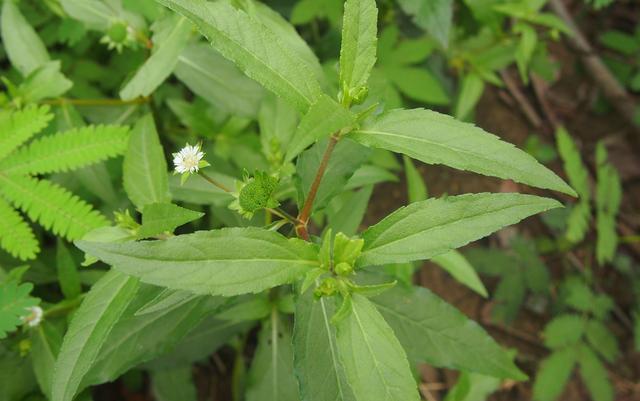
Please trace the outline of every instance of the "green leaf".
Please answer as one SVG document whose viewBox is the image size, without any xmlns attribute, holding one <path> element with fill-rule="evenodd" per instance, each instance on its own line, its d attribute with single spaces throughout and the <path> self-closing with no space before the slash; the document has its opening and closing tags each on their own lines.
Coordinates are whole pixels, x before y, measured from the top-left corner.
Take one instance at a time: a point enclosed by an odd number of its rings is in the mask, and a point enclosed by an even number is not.
<svg viewBox="0 0 640 401">
<path fill-rule="evenodd" d="M 56 60 L 45 63 L 34 70 L 28 75 L 23 83 L 19 86 L 18 91 L 19 97 L 26 103 L 34 103 L 43 99 L 60 97 L 72 87 L 73 83 L 64 76 L 60 71 L 61 65 L 60 61 Z"/>
<path fill-rule="evenodd" d="M 386 169 L 389 167 L 381 167 L 374 165 L 363 165 L 358 168 L 347 182 L 344 188 L 346 190 L 351 190 L 384 182 L 398 182 L 398 178 L 391 172 Z"/>
<path fill-rule="evenodd" d="M 562 392 L 569 379 L 574 367 L 576 363 L 576 348 L 570 347 L 553 352 L 549 357 L 542 361 L 541 365 L 537 372 L 533 388 L 533 399 L 536 401 L 555 401 Z"/>
<path fill-rule="evenodd" d="M 425 2 L 418 0 L 399 0 L 400 5 L 405 12 L 413 17 L 414 23 L 425 30 L 438 41 L 442 47 L 447 48 L 449 41 L 449 33 L 451 28 L 453 12 L 453 0 L 434 0 Z"/>
<path fill-rule="evenodd" d="M 375 225 L 367 229 L 362 235 L 365 241 L 363 253 L 358 262 L 359 266 L 378 265 L 428 259 L 488 235 L 501 228 L 516 223 L 528 216 L 561 206 L 558 202 L 551 199 L 528 195 L 503 193 L 495 194 L 484 193 L 462 195 L 416 202 L 397 210 Z"/>
<path fill-rule="evenodd" d="M 348 380 L 358 401 L 374 401 L 419 400 L 417 386 L 412 374 L 404 349 L 383 317 L 373 304 L 366 297 L 353 293 L 348 315 L 337 324 L 337 348 Z"/>
<path fill-rule="evenodd" d="M 55 362 L 57 358 L 62 342 L 62 331 L 57 327 L 45 321 L 35 329 L 31 331 L 31 335 L 32 347 L 31 352 L 34 372 L 39 385 L 42 392 L 50 399 L 51 395 L 51 386 L 53 378 Z"/>
<path fill-rule="evenodd" d="M 394 331 L 413 362 L 426 362 L 437 367 L 443 367 L 475 372 L 491 376 L 521 380 L 527 378 L 514 364 L 511 357 L 487 334 L 483 328 L 427 289 L 420 287 L 405 288 L 399 285 L 371 299 L 375 304 Z"/>
<path fill-rule="evenodd" d="M 5 109 L 0 112 L 0 159 L 4 158 L 34 135 L 45 128 L 53 117 L 48 106 L 30 105 L 21 110 L 12 111 Z"/>
<path fill-rule="evenodd" d="M 178 62 L 178 58 L 187 42 L 191 31 L 191 24 L 185 17 L 170 18 L 166 21 L 161 20 L 155 23 L 160 25 L 160 32 L 156 32 L 156 36 L 162 35 L 162 41 L 154 40 L 154 44 L 153 53 L 136 72 L 133 77 L 120 92 L 120 97 L 124 100 L 130 100 L 142 96 L 149 96 L 159 86 L 165 81 L 173 71 Z"/>
<path fill-rule="evenodd" d="M 171 200 L 168 189 L 167 165 L 152 116 L 148 114 L 138 120 L 132 131 L 127 152 L 124 157 L 123 172 L 123 184 L 128 196 L 137 208 L 141 211 L 146 204 L 157 203 L 167 203 Z"/>
<path fill-rule="evenodd" d="M 474 268 L 464 256 L 460 252 L 453 250 L 446 253 L 433 257 L 432 261 L 437 264 L 450 274 L 459 282 L 470 288 L 477 293 L 486 298 L 488 297 L 487 291 Z"/>
<path fill-rule="evenodd" d="M 126 150 L 129 139 L 129 130 L 127 126 L 111 125 L 82 127 L 55 134 L 42 137 L 33 141 L 2 161 L 0 165 L 0 171 L 11 174 L 24 174 L 37 175 L 58 172 L 63 172 L 84 167 L 123 154 Z"/>
<path fill-rule="evenodd" d="M 173 175 L 169 179 L 169 183 L 170 191 L 174 200 L 204 205 L 226 205 L 234 199 L 231 194 L 213 185 L 201 177 L 194 177 L 181 185 L 179 176 Z M 230 188 L 234 187 L 234 178 L 229 176 L 213 172 L 206 173 L 214 179 Z"/>
<path fill-rule="evenodd" d="M 106 218 L 87 203 L 58 185 L 46 180 L 39 180 L 26 176 L 18 176 L 6 175 L 0 172 L 0 194 L 18 208 L 22 209 L 32 221 L 37 221 L 41 226 L 57 235 L 73 240 L 81 237 L 89 231 L 107 224 Z"/>
<path fill-rule="evenodd" d="M 403 157 L 407 186 L 408 198 L 410 203 L 426 200 L 428 197 L 427 187 L 421 174 L 414 165 L 410 158 L 405 155 Z"/>
<path fill-rule="evenodd" d="M 287 150 L 291 145 L 291 140 L 295 132 L 298 121 L 298 114 L 294 108 L 286 102 L 272 94 L 265 97 L 260 107 L 258 115 L 258 120 L 260 131 L 260 139 L 262 146 L 263 153 L 271 160 L 280 161 Z"/>
<path fill-rule="evenodd" d="M 296 303 L 295 322 L 293 334 L 294 356 L 294 363 L 296 375 L 300 384 L 301 400 L 306 401 L 353 401 L 354 397 L 345 376 L 344 369 L 339 359 L 336 341 L 335 327 L 329 321 L 336 311 L 332 301 L 326 298 L 314 299 L 311 291 L 307 291 L 298 298 Z"/>
<path fill-rule="evenodd" d="M 580 369 L 579 368 L 580 375 L 591 396 L 594 401 L 614 401 L 614 390 L 608 376 L 608 371 L 592 350 L 586 346 L 579 347 L 578 361 Z"/>
<path fill-rule="evenodd" d="M 189 44 L 178 57 L 178 63 L 174 71 L 176 77 L 186 85 L 190 90 L 210 103 L 230 114 L 251 117 L 255 116 L 259 108 L 264 91 L 256 82 L 248 78 L 231 62 L 220 55 L 215 49 L 204 43 Z M 227 94 L 233 92 L 233 97 Z"/>
<path fill-rule="evenodd" d="M 287 239 L 278 233 L 255 228 L 229 228 L 219 230 L 205 231 L 173 237 L 166 240 L 122 243 L 102 243 L 78 241 L 77 246 L 86 252 L 114 266 L 121 271 L 140 278 L 144 282 L 173 289 L 186 290 L 198 294 L 234 295 L 259 291 L 291 282 L 318 265 L 317 251 L 313 245 L 297 239 Z"/>
<path fill-rule="evenodd" d="M 371 123 L 349 134 L 351 138 L 366 145 L 402 153 L 429 164 L 442 164 L 459 169 L 516 181 L 541 188 L 551 189 L 573 195 L 574 191 L 558 177 L 528 154 L 471 124 L 459 122 L 447 115 L 423 109 L 393 110 L 377 118 Z"/>
<path fill-rule="evenodd" d="M 52 388 L 52 399 L 58 401 L 71 401 L 80 389 L 81 382 L 93 363 L 111 330 L 133 298 L 139 287 L 138 280 L 115 271 L 111 271 L 102 277 L 88 292 L 81 305 L 74 315 L 69 328 L 66 334 L 55 365 Z"/>
<path fill-rule="evenodd" d="M 515 56 L 521 80 L 526 84 L 529 82 L 528 69 L 538 41 L 537 34 L 534 28 L 527 24 L 518 24 L 517 29 L 521 35 Z"/>
<path fill-rule="evenodd" d="M 90 28 L 100 30 L 107 30 L 113 20 L 118 18 L 116 11 L 105 2 L 97 0 L 60 0 L 61 5 L 66 13 L 73 18 L 83 22 Z"/>
<path fill-rule="evenodd" d="M 355 122 L 355 116 L 327 95 L 322 95 L 309 109 L 307 113 L 303 116 L 297 128 L 293 137 L 286 147 L 287 151 L 285 160 L 291 160 L 310 145 L 333 134 L 339 133 L 341 129 L 347 127 Z"/>
<path fill-rule="evenodd" d="M 222 55 L 235 63 L 245 74 L 276 94 L 290 102 L 300 111 L 304 112 L 317 98 L 321 93 L 320 85 L 313 77 L 313 73 L 294 51 L 283 45 L 276 34 L 254 18 L 224 2 L 213 3 L 200 0 L 156 0 L 161 4 L 170 8 L 188 18 L 197 25 L 201 32 Z"/>
<path fill-rule="evenodd" d="M 590 190 L 588 180 L 588 171 L 582 160 L 580 153 L 576 145 L 567 131 L 564 127 L 559 127 L 556 132 L 556 138 L 558 151 L 564 163 L 564 169 L 569 179 L 569 182 L 583 202 L 589 203 L 590 195 Z"/>
<path fill-rule="evenodd" d="M 445 105 L 449 104 L 450 100 L 449 96 L 438 79 L 431 72 L 424 68 L 408 67 L 400 66 L 402 67 L 385 67 L 385 71 L 388 75 L 389 79 L 397 86 L 402 93 L 412 99 L 429 104 L 438 105 Z"/>
<path fill-rule="evenodd" d="M 21 13 L 17 5 L 14 1 L 9 0 L 4 2 L 2 9 L 1 24 L 2 43 L 8 57 L 14 67 L 25 77 L 38 68 L 49 61 L 49 55 L 44 44 L 32 27 Z"/>
<path fill-rule="evenodd" d="M 298 401 L 300 398 L 298 390 L 298 384 L 295 379 L 293 364 L 293 348 L 291 338 L 291 327 L 277 313 L 274 309 L 269 320 L 264 323 L 260 332 L 258 340 L 258 346 L 247 379 L 246 401 Z"/>
<path fill-rule="evenodd" d="M 0 198 L 0 246 L 13 256 L 22 260 L 26 260 L 35 258 L 40 249 L 39 243 L 30 227 L 23 219 L 21 215 L 17 212 L 8 204 Z"/>
<path fill-rule="evenodd" d="M 622 186 L 620 178 L 616 170 L 611 164 L 607 162 L 607 153 L 603 143 L 599 142 L 596 150 L 597 166 L 597 181 L 596 206 L 597 210 L 596 221 L 598 234 L 596 248 L 596 254 L 599 265 L 612 261 L 615 255 L 618 244 L 618 239 L 616 218 L 620 207 L 622 196 Z"/>
<path fill-rule="evenodd" d="M 154 370 L 151 372 L 152 392 L 156 401 L 197 401 L 197 390 L 193 381 L 191 366 L 179 366 L 172 369 Z"/>
<path fill-rule="evenodd" d="M 461 84 L 454 110 L 454 117 L 459 120 L 464 120 L 468 117 L 475 107 L 481 96 L 484 91 L 485 84 L 481 77 L 477 74 L 473 73 L 468 73 L 463 77 Z"/>
<path fill-rule="evenodd" d="M 22 400 L 30 394 L 38 390 L 35 376 L 34 375 L 31 359 L 21 356 L 18 351 L 10 350 L 3 343 L 0 347 L 0 399 L 5 400 Z"/>
<path fill-rule="evenodd" d="M 586 321 L 583 317 L 571 314 L 557 316 L 546 325 L 543 334 L 546 346 L 553 349 L 573 345 L 580 341 L 584 333 Z"/>
<path fill-rule="evenodd" d="M 29 283 L 25 283 L 19 284 L 13 281 L 0 284 L 0 339 L 6 338 L 7 334 L 15 330 L 19 325 L 23 324 L 22 318 L 30 313 L 28 308 L 38 305 L 39 301 L 29 295 L 33 288 L 33 284 Z"/>
<path fill-rule="evenodd" d="M 447 395 L 444 401 L 483 401 L 487 400 L 489 396 L 500 388 L 501 380 L 495 377 L 482 375 L 474 373 L 462 372 L 456 383 L 447 393 Z"/>
<path fill-rule="evenodd" d="M 377 37 L 377 22 L 378 12 L 375 0 L 346 0 L 344 8 L 342 39 L 340 54 L 340 79 L 341 87 L 344 92 L 343 97 L 351 98 L 350 91 L 366 87 L 368 78 L 376 59 Z"/>
<path fill-rule="evenodd" d="M 348 192 L 334 199 L 327 210 L 327 218 L 329 226 L 336 232 L 341 232 L 347 235 L 355 235 L 366 213 L 373 190 L 373 185 L 369 185 L 355 192 Z M 341 206 L 336 210 L 333 205 L 339 197 L 341 200 Z"/>
<path fill-rule="evenodd" d="M 78 271 L 77 265 L 70 252 L 62 240 L 58 240 L 57 244 L 56 263 L 58 279 L 62 292 L 66 299 L 73 299 L 79 296 L 82 291 L 80 277 Z"/>
<path fill-rule="evenodd" d="M 142 225 L 137 233 L 139 238 L 148 238 L 166 232 L 172 233 L 178 227 L 194 220 L 198 219 L 204 215 L 204 213 L 198 212 L 183 208 L 173 204 L 167 203 L 154 203 L 143 206 Z"/>
<path fill-rule="evenodd" d="M 615 361 L 619 357 L 620 353 L 618 343 L 616 338 L 607 327 L 604 323 L 598 320 L 590 319 L 587 324 L 585 332 L 588 343 L 607 361 L 611 363 Z"/>
<path fill-rule="evenodd" d="M 368 159 L 370 152 L 363 146 L 353 141 L 346 139 L 342 139 L 337 144 L 321 182 L 313 206 L 313 210 L 322 210 L 334 196 L 342 191 L 348 180 L 361 165 Z M 299 156 L 297 160 L 295 181 L 298 193 L 298 205 L 302 205 L 312 185 L 326 149 L 328 141 L 322 140 Z"/>
</svg>

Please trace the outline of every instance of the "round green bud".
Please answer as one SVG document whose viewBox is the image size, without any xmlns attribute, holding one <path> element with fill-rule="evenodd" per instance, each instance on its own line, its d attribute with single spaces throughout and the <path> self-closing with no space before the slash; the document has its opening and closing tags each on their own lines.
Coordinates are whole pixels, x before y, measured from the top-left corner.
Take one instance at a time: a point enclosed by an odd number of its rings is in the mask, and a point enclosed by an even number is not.
<svg viewBox="0 0 640 401">
<path fill-rule="evenodd" d="M 340 262 L 342 263 L 338 263 L 335 267 L 335 273 L 341 276 L 345 276 L 349 275 L 354 272 L 353 271 L 353 266 L 348 263 L 344 262 Z"/>
<path fill-rule="evenodd" d="M 317 299 L 324 296 L 331 296 L 335 294 L 338 288 L 337 281 L 334 277 L 329 277 L 324 279 L 322 283 L 314 290 L 314 294 Z"/>
<path fill-rule="evenodd" d="M 127 38 L 127 24 L 119 21 L 111 24 L 112 25 L 108 28 L 107 35 L 112 41 L 116 43 L 124 43 Z"/>
<path fill-rule="evenodd" d="M 352 103 L 358 105 L 363 103 L 368 95 L 368 88 L 364 86 L 361 87 L 352 89 L 349 94 L 352 100 Z"/>
</svg>

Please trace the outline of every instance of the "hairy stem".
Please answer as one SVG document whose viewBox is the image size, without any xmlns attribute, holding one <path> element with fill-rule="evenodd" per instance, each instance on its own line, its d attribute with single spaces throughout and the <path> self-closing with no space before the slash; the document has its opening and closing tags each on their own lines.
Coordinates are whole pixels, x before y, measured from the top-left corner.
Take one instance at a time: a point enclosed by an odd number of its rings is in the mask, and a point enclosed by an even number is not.
<svg viewBox="0 0 640 401">
<path fill-rule="evenodd" d="M 307 226 L 309 220 L 315 198 L 325 172 L 328 166 L 329 161 L 332 154 L 338 141 L 338 137 L 335 133 L 331 137 L 324 153 L 319 167 L 304 204 L 297 218 L 298 224 L 296 227 L 296 231 L 299 237 L 308 241 L 309 237 Z"/>
</svg>

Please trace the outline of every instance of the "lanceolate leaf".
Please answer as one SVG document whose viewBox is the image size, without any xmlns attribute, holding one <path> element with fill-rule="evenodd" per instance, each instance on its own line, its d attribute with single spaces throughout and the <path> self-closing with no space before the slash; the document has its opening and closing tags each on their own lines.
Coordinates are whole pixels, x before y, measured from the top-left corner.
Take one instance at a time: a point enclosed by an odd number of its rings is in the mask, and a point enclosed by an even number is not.
<svg viewBox="0 0 640 401">
<path fill-rule="evenodd" d="M 542 361 L 536 376 L 533 389 L 533 398 L 537 401 L 554 401 L 560 395 L 570 376 L 576 363 L 577 351 L 575 347 L 569 347 L 553 352 L 549 357 Z"/>
<path fill-rule="evenodd" d="M 31 332 L 32 348 L 31 352 L 33 363 L 33 368 L 39 385 L 43 393 L 49 398 L 51 397 L 51 386 L 53 377 L 55 362 L 62 343 L 62 334 L 61 329 L 45 321 Z"/>
<path fill-rule="evenodd" d="M 460 252 L 453 250 L 446 253 L 433 257 L 432 261 L 437 264 L 453 276 L 456 280 L 470 288 L 479 294 L 486 298 L 488 295 L 487 291 L 474 268 L 464 256 Z"/>
<path fill-rule="evenodd" d="M 605 367 L 594 352 L 588 347 L 583 345 L 579 348 L 578 355 L 578 361 L 580 368 L 580 375 L 591 396 L 594 401 L 613 401 L 614 397 L 614 390 L 608 378 L 608 373 Z"/>
<path fill-rule="evenodd" d="M 2 8 L 1 29 L 3 46 L 13 66 L 25 77 L 37 68 L 49 61 L 49 56 L 43 42 L 21 13 L 17 5 L 14 1 L 5 1 Z"/>
<path fill-rule="evenodd" d="M 432 0 L 428 1 L 412 0 L 399 0 L 399 4 L 405 12 L 413 16 L 413 19 L 416 24 L 427 31 L 432 36 L 437 39 L 442 47 L 446 48 L 448 45 L 453 13 L 453 0 Z"/>
<path fill-rule="evenodd" d="M 377 9 L 375 0 L 346 0 L 345 5 L 340 56 L 340 81 L 346 91 L 366 86 L 371 69 L 375 63 L 376 57 L 377 29 Z"/>
<path fill-rule="evenodd" d="M 138 238 L 147 238 L 164 232 L 168 232 L 172 233 L 175 228 L 202 217 L 203 213 L 194 211 L 169 203 L 153 203 L 145 206 L 143 210 L 142 225 L 138 233 Z"/>
<path fill-rule="evenodd" d="M 362 255 L 358 261 L 360 266 L 405 262 L 428 259 L 488 235 L 501 228 L 516 223 L 528 216 L 561 206 L 556 200 L 529 195 L 503 193 L 497 194 L 482 193 L 462 195 L 416 202 L 397 210 L 375 225 L 367 229 L 362 235 L 365 242 Z"/>
<path fill-rule="evenodd" d="M 138 289 L 138 280 L 115 271 L 111 271 L 95 284 L 85 298 L 81 306 L 75 314 L 68 331 L 65 336 L 55 367 L 52 388 L 52 399 L 56 401 L 71 401 L 79 390 L 81 382 L 87 373 L 109 333 L 126 308 Z"/>
<path fill-rule="evenodd" d="M 408 401 L 420 399 L 417 390 L 417 386 L 410 369 L 405 352 L 395 336 L 393 331 L 373 304 L 363 296 L 354 294 L 350 305 L 351 309 L 346 317 L 337 324 L 337 348 L 348 380 L 358 401 L 394 401 L 399 400 Z"/>
<path fill-rule="evenodd" d="M 353 401 L 354 399 L 350 386 L 346 381 L 344 369 L 338 355 L 336 341 L 335 326 L 330 323 L 331 318 L 335 312 L 334 303 L 326 298 L 315 300 L 311 291 L 307 291 L 296 302 L 295 322 L 293 338 L 294 350 L 295 372 L 300 383 L 300 394 L 303 401 Z"/>
<path fill-rule="evenodd" d="M 170 8 L 188 18 L 197 25 L 202 33 L 222 55 L 237 64 L 244 73 L 281 97 L 289 101 L 300 111 L 305 111 L 321 93 L 320 86 L 309 67 L 297 55 L 282 44 L 274 33 L 256 19 L 224 2 L 213 3 L 202 0 L 157 0 L 157 2 Z"/>
<path fill-rule="evenodd" d="M 309 270 L 318 266 L 316 249 L 312 244 L 296 239 L 288 239 L 275 232 L 254 228 L 231 228 L 218 230 L 206 231 L 173 237 L 167 240 L 119 243 L 101 243 L 78 241 L 77 245 L 86 252 L 103 260 L 123 272 L 138 277 L 145 282 L 173 289 L 187 290 L 199 294 L 232 295 L 261 291 L 275 286 L 292 282 Z"/>
<path fill-rule="evenodd" d="M 123 171 L 123 183 L 128 196 L 138 209 L 142 210 L 146 204 L 157 203 L 165 203 L 170 201 L 168 186 L 167 165 L 152 116 L 148 114 L 140 119 L 133 129 L 129 142 L 129 146 L 124 158 Z"/>
<path fill-rule="evenodd" d="M 366 145 L 402 153 L 429 164 L 442 164 L 455 168 L 515 181 L 541 188 L 551 189 L 573 195 L 576 193 L 562 180 L 527 153 L 471 124 L 460 122 L 447 115 L 423 109 L 393 110 L 380 116 L 371 123 L 349 134 L 351 138 Z"/>
<path fill-rule="evenodd" d="M 70 16 L 85 23 L 89 27 L 93 29 L 106 30 L 109 26 L 110 22 L 118 17 L 117 13 L 103 1 L 95 0 L 61 0 L 61 4 L 65 12 Z"/>
<path fill-rule="evenodd" d="M 400 342 L 413 362 L 426 362 L 435 366 L 464 370 L 492 376 L 521 380 L 527 378 L 513 363 L 508 354 L 485 332 L 483 328 L 427 289 L 421 287 L 405 288 L 397 286 L 371 299 L 397 335 Z"/>
<path fill-rule="evenodd" d="M 161 32 L 164 36 L 162 41 L 154 41 L 155 45 L 154 52 L 150 58 L 148 58 L 134 76 L 120 92 L 120 97 L 125 100 L 133 99 L 140 96 L 148 96 L 171 74 L 178 62 L 178 57 L 186 44 L 188 38 L 191 31 L 191 23 L 184 17 L 171 18 L 165 28 L 168 32 Z"/>
<path fill-rule="evenodd" d="M 67 171 L 93 164 L 124 153 L 129 139 L 129 129 L 125 126 L 110 125 L 112 126 L 90 126 L 75 129 L 53 135 L 43 137 L 32 142 L 4 160 L 0 164 L 0 171 L 12 174 L 29 174 L 34 175 Z"/>
</svg>

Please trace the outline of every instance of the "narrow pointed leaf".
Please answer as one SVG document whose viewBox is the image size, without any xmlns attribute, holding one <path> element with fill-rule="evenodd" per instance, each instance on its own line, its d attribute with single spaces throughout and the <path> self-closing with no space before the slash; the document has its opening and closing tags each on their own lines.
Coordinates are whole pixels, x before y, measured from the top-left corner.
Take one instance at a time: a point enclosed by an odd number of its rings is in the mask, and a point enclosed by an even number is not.
<svg viewBox="0 0 640 401">
<path fill-rule="evenodd" d="M 138 277 L 144 282 L 173 289 L 185 290 L 200 294 L 234 295 L 259 291 L 291 282 L 318 265 L 316 249 L 312 244 L 296 239 L 288 239 L 275 232 L 254 228 L 231 228 L 218 230 L 206 231 L 173 237 L 168 240 L 119 243 L 103 243 L 78 241 L 76 245 L 86 252 L 112 265 L 120 271 Z"/>
<path fill-rule="evenodd" d="M 470 288 L 477 293 L 486 298 L 488 295 L 487 291 L 474 268 L 464 256 L 459 252 L 455 250 L 452 250 L 448 252 L 434 257 L 432 261 L 440 266 L 455 278 L 459 282 Z"/>
<path fill-rule="evenodd" d="M 321 93 L 321 88 L 307 64 L 293 51 L 284 46 L 275 33 L 255 18 L 240 10 L 234 8 L 227 2 L 209 2 L 202 0 L 156 0 L 161 4 L 166 6 L 188 18 L 197 25 L 201 32 L 222 55 L 235 63 L 245 74 L 276 94 L 292 103 L 300 111 L 305 111 Z"/>
<path fill-rule="evenodd" d="M 492 194 L 488 193 L 462 195 L 416 202 L 397 210 L 375 225 L 367 229 L 361 236 L 365 241 L 362 255 L 358 261 L 360 266 L 405 262 L 428 259 L 444 253 L 486 236 L 506 226 L 514 224 L 531 215 L 561 206 L 556 200 L 529 195 L 505 193 Z"/>
<path fill-rule="evenodd" d="M 66 334 L 55 365 L 52 389 L 52 401 L 71 401 L 79 390 L 81 382 L 93 363 L 109 333 L 126 308 L 138 289 L 138 280 L 115 271 L 111 271 L 95 284 L 85 298 L 81 306 L 76 313 Z"/>
<path fill-rule="evenodd" d="M 483 328 L 427 289 L 420 287 L 409 288 L 397 286 L 371 299 L 397 335 L 400 342 L 413 362 L 426 362 L 437 367 L 443 367 L 479 373 L 491 376 L 521 380 L 527 378 L 514 364 L 508 354 L 487 334 Z"/>
<path fill-rule="evenodd" d="M 1 24 L 2 44 L 13 66 L 25 77 L 42 65 L 49 61 L 49 55 L 44 44 L 33 28 L 21 13 L 16 2 L 8 0 L 4 2 L 2 9 Z"/>
<path fill-rule="evenodd" d="M 337 347 L 349 382 L 358 401 L 394 401 L 401 400 L 406 401 L 419 400 L 417 385 L 414 379 L 404 350 L 395 336 L 393 331 L 373 304 L 366 297 L 353 293 L 349 314 L 337 324 Z"/>
<path fill-rule="evenodd" d="M 371 69 L 375 63 L 376 57 L 377 29 L 377 20 L 378 12 L 375 0 L 347 0 L 345 4 L 340 57 L 340 80 L 345 90 L 355 89 L 366 86 Z"/>
<path fill-rule="evenodd" d="M 142 225 L 138 233 L 138 238 L 148 238 L 164 232 L 172 232 L 178 227 L 201 217 L 205 214 L 194 211 L 169 203 L 153 203 L 145 206 L 143 210 Z"/>
<path fill-rule="evenodd" d="M 554 190 L 572 195 L 576 194 L 565 182 L 527 153 L 471 124 L 460 122 L 447 115 L 424 109 L 393 110 L 380 116 L 371 123 L 349 134 L 351 138 L 368 146 L 385 149 L 405 154 L 428 164 L 442 164 L 461 170 L 467 170 L 486 175 L 512 180 L 536 187 Z"/>
</svg>

